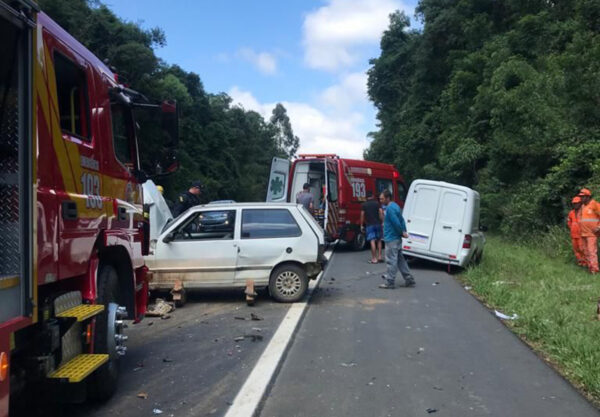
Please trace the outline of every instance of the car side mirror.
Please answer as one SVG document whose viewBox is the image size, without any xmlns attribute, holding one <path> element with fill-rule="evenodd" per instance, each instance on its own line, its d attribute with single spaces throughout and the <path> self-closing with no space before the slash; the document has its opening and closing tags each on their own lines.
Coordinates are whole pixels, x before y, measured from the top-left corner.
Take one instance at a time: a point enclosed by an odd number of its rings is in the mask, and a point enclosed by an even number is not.
<svg viewBox="0 0 600 417">
<path fill-rule="evenodd" d="M 483 232 L 487 232 L 488 231 L 488 227 L 484 225 L 480 225 L 479 228 L 479 230 Z"/>
<path fill-rule="evenodd" d="M 169 232 L 163 239 L 163 242 L 168 244 L 169 243 L 173 241 L 175 237 L 175 234 L 173 232 Z"/>
</svg>

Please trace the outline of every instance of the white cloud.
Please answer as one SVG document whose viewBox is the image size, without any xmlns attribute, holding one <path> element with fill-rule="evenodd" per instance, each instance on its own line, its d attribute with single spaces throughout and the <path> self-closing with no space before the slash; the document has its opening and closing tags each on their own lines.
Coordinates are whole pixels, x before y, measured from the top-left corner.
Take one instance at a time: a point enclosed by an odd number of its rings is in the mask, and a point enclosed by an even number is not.
<svg viewBox="0 0 600 417">
<path fill-rule="evenodd" d="M 403 4 L 401 0 L 330 0 L 328 4 L 306 15 L 303 25 L 303 40 L 305 61 L 309 67 L 333 71 L 352 65 L 360 58 L 360 48 L 366 45 L 378 44 L 382 33 L 386 29 L 389 23 L 389 14 L 398 9 L 404 10 L 410 13 L 412 9 Z"/>
<path fill-rule="evenodd" d="M 252 49 L 248 48 L 243 48 L 238 51 L 238 56 L 254 65 L 260 72 L 266 75 L 274 75 L 277 71 L 277 61 L 274 55 L 266 52 L 257 52 Z"/>
<path fill-rule="evenodd" d="M 344 75 L 339 83 L 329 87 L 320 94 L 320 101 L 329 108 L 339 112 L 343 112 L 359 106 L 363 107 L 369 105 L 367 91 L 367 76 L 366 72 L 357 72 Z"/>
<path fill-rule="evenodd" d="M 365 119 L 362 113 L 350 110 L 343 112 L 333 112 L 321 110 L 315 106 L 306 103 L 282 101 L 290 118 L 294 132 L 300 139 L 300 148 L 298 153 L 336 153 L 343 157 L 356 158 L 362 158 L 363 151 L 368 145 L 367 133 L 369 129 L 364 126 Z M 235 103 L 239 103 L 247 110 L 254 110 L 261 114 L 265 119 L 269 118 L 276 103 L 261 103 L 249 92 L 233 86 L 228 93 Z"/>
</svg>

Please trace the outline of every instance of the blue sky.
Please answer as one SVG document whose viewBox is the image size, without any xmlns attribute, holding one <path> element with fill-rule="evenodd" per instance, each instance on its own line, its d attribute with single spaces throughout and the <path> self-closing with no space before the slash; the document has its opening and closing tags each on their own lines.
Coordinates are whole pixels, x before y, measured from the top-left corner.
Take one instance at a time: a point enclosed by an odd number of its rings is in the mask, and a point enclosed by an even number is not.
<svg viewBox="0 0 600 417">
<path fill-rule="evenodd" d="M 366 97 L 366 74 L 369 59 L 379 55 L 379 37 L 388 24 L 387 14 L 397 9 L 404 10 L 412 19 L 416 0 L 331 0 L 319 1 L 299 0 L 273 1 L 222 0 L 218 1 L 105 0 L 105 4 L 123 19 L 140 23 L 146 28 L 160 26 L 166 34 L 167 46 L 156 50 L 157 55 L 169 63 L 177 64 L 185 69 L 199 74 L 208 93 L 226 92 L 245 109 L 257 111 L 267 118 L 276 102 L 282 102 L 287 109 L 295 132 L 300 138 L 300 152 L 336 153 L 346 157 L 361 157 L 363 149 L 368 146 L 367 133 L 375 129 L 375 110 Z"/>
</svg>

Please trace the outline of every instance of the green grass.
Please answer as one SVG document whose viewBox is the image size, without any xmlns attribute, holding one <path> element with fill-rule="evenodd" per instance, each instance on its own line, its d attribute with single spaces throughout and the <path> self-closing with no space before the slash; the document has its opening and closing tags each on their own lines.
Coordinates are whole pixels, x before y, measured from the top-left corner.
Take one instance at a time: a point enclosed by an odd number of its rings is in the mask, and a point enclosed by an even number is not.
<svg viewBox="0 0 600 417">
<path fill-rule="evenodd" d="M 512 242 L 505 238 L 489 236 L 481 264 L 465 271 L 459 278 L 486 304 L 507 314 L 517 313 L 519 317 L 516 321 L 507 321 L 507 325 L 547 359 L 565 376 L 594 402 L 600 405 L 600 322 L 596 318 L 596 308 L 600 292 L 600 276 L 592 276 L 576 265 L 561 235 L 567 232 L 559 231 L 542 237 L 534 243 Z"/>
</svg>

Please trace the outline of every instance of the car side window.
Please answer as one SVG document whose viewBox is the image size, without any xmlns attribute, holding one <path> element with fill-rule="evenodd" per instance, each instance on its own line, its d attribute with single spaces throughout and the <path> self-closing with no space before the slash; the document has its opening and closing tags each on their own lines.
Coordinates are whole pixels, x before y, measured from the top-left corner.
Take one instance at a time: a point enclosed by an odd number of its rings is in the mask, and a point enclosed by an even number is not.
<svg viewBox="0 0 600 417">
<path fill-rule="evenodd" d="M 236 214 L 235 210 L 216 210 L 214 211 L 204 211 L 196 213 L 177 227 L 174 236 L 174 241 L 221 240 L 232 240 L 234 237 Z"/>
<path fill-rule="evenodd" d="M 288 209 L 245 209 L 242 213 L 242 239 L 276 238 L 297 237 L 302 234 L 301 229 Z"/>
</svg>

